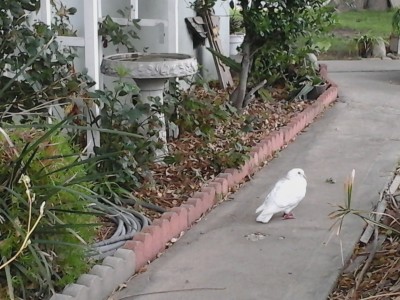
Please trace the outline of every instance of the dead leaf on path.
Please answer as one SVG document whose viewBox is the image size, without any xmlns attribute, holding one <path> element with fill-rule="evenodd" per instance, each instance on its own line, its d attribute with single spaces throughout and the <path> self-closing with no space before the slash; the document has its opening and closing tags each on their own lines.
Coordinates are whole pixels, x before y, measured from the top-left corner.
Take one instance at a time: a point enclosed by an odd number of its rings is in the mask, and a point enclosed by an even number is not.
<svg viewBox="0 0 400 300">
<path fill-rule="evenodd" d="M 326 183 L 335 184 L 336 182 L 336 180 L 331 177 L 327 178 L 325 181 Z"/>
</svg>

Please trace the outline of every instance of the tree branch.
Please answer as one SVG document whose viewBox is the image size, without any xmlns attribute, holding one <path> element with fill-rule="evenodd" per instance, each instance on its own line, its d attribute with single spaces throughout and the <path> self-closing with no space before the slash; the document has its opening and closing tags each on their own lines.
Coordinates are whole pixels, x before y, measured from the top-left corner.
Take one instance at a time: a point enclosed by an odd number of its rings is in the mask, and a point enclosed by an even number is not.
<svg viewBox="0 0 400 300">
<path fill-rule="evenodd" d="M 267 80 L 265 79 L 262 81 L 250 90 L 247 94 L 244 99 L 244 107 L 248 105 L 254 98 L 254 94 L 267 83 Z"/>
</svg>

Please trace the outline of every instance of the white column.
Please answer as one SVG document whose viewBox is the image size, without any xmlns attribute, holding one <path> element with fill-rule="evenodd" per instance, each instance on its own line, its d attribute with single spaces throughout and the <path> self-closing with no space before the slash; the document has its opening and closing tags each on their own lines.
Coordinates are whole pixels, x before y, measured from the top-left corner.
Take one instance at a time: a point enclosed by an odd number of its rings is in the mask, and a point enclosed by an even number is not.
<svg viewBox="0 0 400 300">
<path fill-rule="evenodd" d="M 51 26 L 51 17 L 52 19 L 51 10 L 51 5 L 50 0 L 40 0 L 40 4 L 39 17 L 40 21 L 41 21 L 46 24 L 46 25 Z"/>
<path fill-rule="evenodd" d="M 179 53 L 179 37 L 180 31 L 179 33 L 178 12 L 178 0 L 166 0 L 168 1 L 167 6 L 167 29 L 168 35 L 167 39 L 168 45 L 168 52 L 171 53 Z"/>
<path fill-rule="evenodd" d="M 144 103 L 153 104 L 152 98 L 159 98 L 162 105 L 163 101 L 163 94 L 165 86 L 167 79 L 163 78 L 153 78 L 151 79 L 135 79 L 135 81 L 140 90 L 140 100 Z M 159 138 L 163 143 L 163 148 L 156 151 L 157 157 L 162 157 L 168 154 L 167 142 L 167 138 L 165 118 L 164 114 L 161 113 L 156 115 L 161 124 L 159 128 Z M 148 120 L 149 116 L 143 114 L 141 122 L 143 127 L 143 133 L 145 137 L 148 129 Z"/>
<path fill-rule="evenodd" d="M 102 0 L 84 0 L 84 27 L 85 49 L 85 64 L 88 69 L 88 74 L 92 79 L 96 81 L 95 89 L 99 89 L 100 65 L 100 61 L 99 52 L 100 46 L 98 34 L 98 18 L 99 20 L 98 11 L 98 1 Z"/>
<path fill-rule="evenodd" d="M 101 0 L 84 0 L 84 27 L 85 49 L 85 65 L 88 70 L 88 74 L 96 83 L 92 89 L 100 89 L 100 63 L 102 46 L 98 34 L 98 21 L 101 16 Z M 99 131 L 93 130 L 87 130 L 87 154 L 89 155 L 93 153 L 93 148 L 100 145 L 100 135 Z M 92 116 L 96 117 L 100 114 L 98 106 L 93 104 L 90 108 L 91 112 L 87 111 L 86 116 L 89 123 L 92 119 Z"/>
<path fill-rule="evenodd" d="M 138 0 L 130 0 L 131 9 L 130 12 L 131 12 L 130 17 L 132 19 L 136 19 L 140 18 L 138 16 Z"/>
<path fill-rule="evenodd" d="M 42 22 L 51 27 L 51 17 L 52 19 L 51 10 L 51 5 L 50 0 L 40 0 L 40 8 L 37 14 L 38 19 Z M 49 115 L 47 119 L 49 124 L 52 124 L 53 106 L 50 106 L 48 109 L 48 113 Z"/>
</svg>

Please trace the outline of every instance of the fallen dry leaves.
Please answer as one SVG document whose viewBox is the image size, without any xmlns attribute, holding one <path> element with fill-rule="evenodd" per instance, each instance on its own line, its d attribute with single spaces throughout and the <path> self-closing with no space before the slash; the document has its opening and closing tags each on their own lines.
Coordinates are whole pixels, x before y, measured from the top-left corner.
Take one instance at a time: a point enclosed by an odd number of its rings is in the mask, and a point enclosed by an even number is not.
<svg viewBox="0 0 400 300">
<path fill-rule="evenodd" d="M 142 200 L 167 209 L 181 204 L 203 185 L 207 181 L 213 178 L 226 168 L 231 166 L 229 151 L 238 143 L 244 149 L 239 149 L 242 153 L 246 152 L 269 133 L 287 124 L 293 116 L 304 110 L 311 103 L 302 101 L 290 102 L 283 99 L 287 95 L 283 89 L 276 89 L 271 92 L 272 100 L 267 102 L 257 98 L 240 114 L 217 126 L 214 131 L 214 136 L 211 143 L 208 139 L 190 132 L 184 132 L 176 139 L 168 141 L 169 155 L 176 158 L 173 164 L 153 164 L 151 168 L 152 180 L 133 192 L 134 196 Z M 139 209 L 151 219 L 158 217 L 159 213 L 146 209 Z M 218 98 L 227 98 L 227 91 L 220 90 L 216 92 Z M 198 100 L 207 93 L 200 88 L 197 92 Z M 229 153 L 222 156 L 221 153 Z"/>
<path fill-rule="evenodd" d="M 360 243 L 355 247 L 351 260 L 353 266 L 347 267 L 339 278 L 336 286 L 327 300 L 365 300 L 374 299 L 379 300 L 400 299 L 400 237 L 393 234 L 390 235 L 384 235 L 384 240 L 382 244 L 377 250 L 367 270 L 359 284 L 358 288 L 355 288 L 357 279 L 367 260 L 368 256 L 372 250 L 371 242 L 367 245 Z M 400 219 L 400 212 L 397 203 L 389 200 L 386 212 L 399 221 Z M 391 218 L 385 217 L 382 222 L 387 225 L 389 225 Z M 387 233 L 381 230 L 381 234 Z"/>
</svg>

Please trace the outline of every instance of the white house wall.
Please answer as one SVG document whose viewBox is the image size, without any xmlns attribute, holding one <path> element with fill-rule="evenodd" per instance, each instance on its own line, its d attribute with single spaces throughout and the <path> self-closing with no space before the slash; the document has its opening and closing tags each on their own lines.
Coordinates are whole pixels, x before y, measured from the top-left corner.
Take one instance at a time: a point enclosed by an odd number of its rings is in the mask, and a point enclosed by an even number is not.
<svg viewBox="0 0 400 300">
<path fill-rule="evenodd" d="M 216 4 L 214 9 L 215 11 L 215 15 L 220 18 L 219 23 L 220 27 L 221 51 L 225 56 L 229 56 L 229 6 L 228 1 L 219 0 Z M 214 62 L 212 55 L 206 48 L 210 46 L 207 40 L 205 47 L 200 47 L 197 52 L 197 57 L 200 64 L 202 65 L 201 74 L 206 80 L 213 80 L 218 79 Z"/>
</svg>

